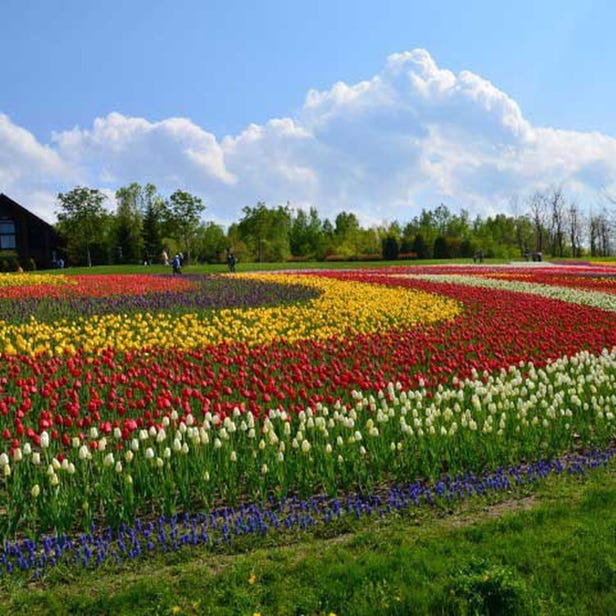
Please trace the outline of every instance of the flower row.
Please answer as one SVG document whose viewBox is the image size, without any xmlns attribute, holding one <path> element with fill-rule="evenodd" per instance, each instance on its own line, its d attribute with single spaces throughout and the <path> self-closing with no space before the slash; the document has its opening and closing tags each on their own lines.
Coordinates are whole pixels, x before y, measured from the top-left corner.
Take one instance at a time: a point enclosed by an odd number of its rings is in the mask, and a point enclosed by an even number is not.
<svg viewBox="0 0 616 616">
<path fill-rule="evenodd" d="M 142 520 L 138 518 L 134 524 L 115 527 L 92 527 L 85 532 L 72 537 L 62 533 L 15 541 L 5 541 L 0 556 L 0 576 L 26 571 L 36 580 L 52 568 L 63 565 L 96 568 L 111 562 L 117 564 L 153 553 L 168 552 L 196 546 L 214 547 L 251 535 L 262 536 L 280 530 L 302 530 L 311 529 L 340 520 L 379 516 L 445 501 L 450 503 L 471 497 L 508 492 L 563 473 L 578 475 L 609 465 L 616 454 L 616 450 L 609 448 L 605 450 L 590 450 L 553 459 L 515 465 L 479 474 L 468 473 L 458 476 L 444 476 L 435 482 L 408 482 L 373 493 L 353 493 L 333 498 L 321 495 L 303 499 L 296 496 L 259 503 L 247 503 L 234 507 L 229 506 L 206 513 L 187 513 Z"/>
<path fill-rule="evenodd" d="M 0 285 L 3 289 L 3 297 L 9 299 L 36 298 L 50 298 L 59 299 L 69 297 L 101 297 L 119 295 L 139 295 L 182 290 L 187 290 L 193 287 L 194 283 L 189 277 L 155 276 L 134 274 L 120 275 L 80 275 L 70 276 L 59 274 L 28 274 L 0 274 Z"/>
<path fill-rule="evenodd" d="M 605 310 L 616 312 L 616 279 L 606 279 L 604 285 L 585 286 L 581 285 L 576 281 L 570 281 L 562 287 L 563 277 L 547 278 L 549 285 L 543 278 L 525 279 L 521 280 L 508 278 L 504 279 L 499 276 L 472 276 L 457 274 L 420 274 L 418 278 L 439 282 L 446 282 L 489 289 L 499 289 L 531 294 L 561 300 L 572 303 L 596 307 Z M 594 289 L 599 286 L 600 291 Z"/>
<path fill-rule="evenodd" d="M 316 290 L 322 295 L 305 303 L 270 307 L 226 309 L 202 313 L 190 312 L 177 314 L 148 312 L 129 314 L 100 314 L 74 319 L 60 319 L 45 324 L 32 319 L 24 323 L 0 325 L 0 350 L 8 354 L 40 355 L 49 354 L 58 356 L 81 349 L 88 353 L 96 353 L 108 348 L 119 350 L 150 348 L 170 348 L 197 349 L 240 340 L 250 346 L 262 345 L 277 339 L 293 342 L 304 339 L 323 339 L 385 330 L 411 328 L 418 324 L 454 318 L 460 311 L 454 301 L 435 297 L 423 292 L 393 287 L 377 287 L 359 282 L 353 283 L 321 277 L 304 276 L 300 278 L 303 286 Z M 281 275 L 267 275 L 266 281 L 282 285 L 297 284 L 299 278 Z M 164 280 L 159 277 L 150 277 L 154 280 Z"/>
<path fill-rule="evenodd" d="M 166 288 L 162 291 L 104 295 L 86 295 L 58 297 L 30 297 L 26 295 L 9 299 L 0 298 L 0 321 L 15 324 L 23 323 L 33 318 L 40 323 L 47 323 L 105 314 L 166 313 L 181 314 L 226 308 L 284 305 L 318 297 L 319 290 L 298 284 L 281 285 L 263 279 L 197 275 L 186 275 L 181 280 L 190 280 L 191 286 L 187 288 Z M 166 277 L 150 276 L 154 282 L 164 281 Z"/>
<path fill-rule="evenodd" d="M 244 498 L 263 499 L 270 495 L 329 493 L 338 494 L 386 482 L 437 477 L 446 472 L 461 473 L 560 454 L 582 443 L 586 446 L 606 446 L 616 434 L 616 349 L 596 355 L 584 352 L 550 362 L 542 368 L 527 363 L 453 382 L 451 387 L 405 389 L 397 382 L 376 393 L 353 391 L 351 406 L 337 401 L 331 406 L 320 404 L 293 415 L 276 408 L 259 418 L 237 409 L 227 418 L 207 412 L 201 422 L 190 414 L 183 417 L 174 410 L 156 426 L 138 429 L 128 441 L 119 427 L 103 432 L 92 426 L 85 435 L 71 437 L 70 447 L 62 448 L 43 430 L 38 445 L 25 444 L 0 455 L 1 507 L 5 514 L 3 534 L 15 534 L 22 524 L 67 531 L 77 524 L 87 527 L 100 518 L 113 525 L 130 521 L 137 511 L 170 514 L 210 505 L 221 499 L 231 503 Z"/>
</svg>

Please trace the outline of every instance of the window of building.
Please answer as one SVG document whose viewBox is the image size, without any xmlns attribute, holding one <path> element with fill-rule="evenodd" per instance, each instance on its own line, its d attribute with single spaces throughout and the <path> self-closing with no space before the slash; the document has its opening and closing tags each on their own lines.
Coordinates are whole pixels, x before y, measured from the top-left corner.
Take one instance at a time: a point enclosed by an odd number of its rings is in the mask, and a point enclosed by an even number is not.
<svg viewBox="0 0 616 616">
<path fill-rule="evenodd" d="M 9 219 L 0 219 L 0 250 L 16 250 L 16 233 L 14 220 Z"/>
</svg>

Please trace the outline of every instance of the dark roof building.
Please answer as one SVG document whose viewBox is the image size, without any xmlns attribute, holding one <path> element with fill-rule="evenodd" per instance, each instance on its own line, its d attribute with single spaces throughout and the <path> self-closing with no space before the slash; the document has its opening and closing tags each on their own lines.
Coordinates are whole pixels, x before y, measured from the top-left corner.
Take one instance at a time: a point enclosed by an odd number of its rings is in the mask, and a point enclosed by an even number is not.
<svg viewBox="0 0 616 616">
<path fill-rule="evenodd" d="M 27 269 L 43 269 L 53 267 L 55 264 L 58 241 L 57 235 L 53 226 L 43 220 L 4 194 L 0 192 L 0 264 L 7 263 Z"/>
</svg>

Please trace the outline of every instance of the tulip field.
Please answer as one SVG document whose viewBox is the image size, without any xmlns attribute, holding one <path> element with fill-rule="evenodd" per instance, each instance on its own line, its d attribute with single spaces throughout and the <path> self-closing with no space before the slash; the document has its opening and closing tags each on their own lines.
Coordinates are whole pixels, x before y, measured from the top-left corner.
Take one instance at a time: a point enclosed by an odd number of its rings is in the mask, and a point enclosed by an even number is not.
<svg viewBox="0 0 616 616">
<path fill-rule="evenodd" d="M 574 472 L 611 462 L 616 436 L 616 265 L 545 265 L 535 266 L 440 266 L 214 275 L 131 275 L 0 274 L 0 538 L 0 576 L 19 570 L 42 571 L 64 561 L 89 566 L 191 545 L 212 545 L 241 534 L 322 524 L 345 515 L 381 514 L 441 498 L 461 498 L 534 480 L 551 473 Z"/>
</svg>

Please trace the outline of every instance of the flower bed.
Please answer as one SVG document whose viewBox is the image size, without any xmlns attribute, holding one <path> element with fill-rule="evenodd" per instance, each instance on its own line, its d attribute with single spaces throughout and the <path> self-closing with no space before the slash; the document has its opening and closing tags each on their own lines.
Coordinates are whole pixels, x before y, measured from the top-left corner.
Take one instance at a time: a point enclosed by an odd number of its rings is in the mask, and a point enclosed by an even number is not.
<svg viewBox="0 0 616 616">
<path fill-rule="evenodd" d="M 142 276 L 141 286 L 129 278 L 102 284 L 86 300 L 87 309 L 68 317 L 41 310 L 24 321 L 0 322 L 0 532 L 5 539 L 50 532 L 69 533 L 106 525 L 113 529 L 158 517 L 210 511 L 221 503 L 235 505 L 322 494 L 334 499 L 353 493 L 370 494 L 376 485 L 439 481 L 444 476 L 457 476 L 558 457 L 570 451 L 609 447 L 616 433 L 616 310 L 613 303 L 615 281 L 604 266 L 600 293 L 567 267 L 552 280 L 547 273 L 485 268 L 392 268 L 385 270 L 228 276 L 208 281 L 185 278 L 186 289 L 169 288 L 171 276 Z M 170 292 L 176 300 L 189 297 L 181 310 L 149 309 Z M 0 302 L 32 307 L 15 290 L 35 288 L 24 282 Z M 38 283 L 47 290 L 85 288 L 68 276 L 59 284 Z M 94 296 L 103 288 L 121 299 L 119 315 L 105 297 Z M 126 311 L 126 297 L 139 298 L 134 309 Z M 78 310 L 69 295 L 63 310 Z M 220 307 L 215 298 L 222 297 L 235 308 Z M 15 566 L 16 560 L 6 557 L 0 564 Z"/>
</svg>

